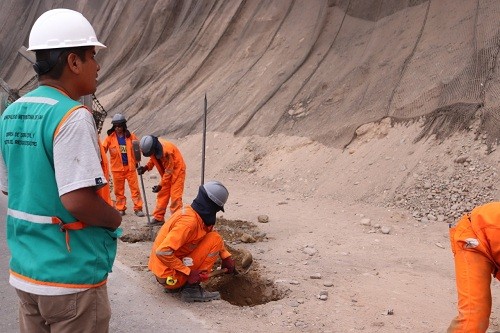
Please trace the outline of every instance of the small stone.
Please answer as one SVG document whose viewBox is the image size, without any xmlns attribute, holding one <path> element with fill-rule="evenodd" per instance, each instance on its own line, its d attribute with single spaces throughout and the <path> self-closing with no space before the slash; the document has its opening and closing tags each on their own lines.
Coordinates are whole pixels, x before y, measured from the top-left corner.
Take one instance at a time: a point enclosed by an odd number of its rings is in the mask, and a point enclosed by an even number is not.
<svg viewBox="0 0 500 333">
<path fill-rule="evenodd" d="M 317 253 L 317 250 L 315 248 L 306 246 L 302 251 L 306 254 L 309 254 L 307 255 L 312 256 Z"/>
<path fill-rule="evenodd" d="M 256 241 L 256 239 L 251 235 L 244 233 L 240 238 L 240 240 L 244 243 L 255 243 Z"/>
<path fill-rule="evenodd" d="M 268 215 L 259 215 L 257 219 L 258 219 L 258 222 L 263 223 L 267 223 L 269 222 L 269 218 Z"/>
<path fill-rule="evenodd" d="M 367 218 L 362 218 L 364 219 L 361 219 L 360 223 L 361 225 L 370 226 L 371 224 L 371 220 Z"/>
<path fill-rule="evenodd" d="M 315 273 L 309 276 L 311 277 L 309 278 L 314 279 L 321 279 L 321 274 L 319 273 Z"/>
<path fill-rule="evenodd" d="M 381 233 L 385 234 L 389 234 L 391 230 L 391 228 L 389 227 L 383 226 L 385 227 L 381 227 L 380 232 L 381 230 Z"/>
</svg>

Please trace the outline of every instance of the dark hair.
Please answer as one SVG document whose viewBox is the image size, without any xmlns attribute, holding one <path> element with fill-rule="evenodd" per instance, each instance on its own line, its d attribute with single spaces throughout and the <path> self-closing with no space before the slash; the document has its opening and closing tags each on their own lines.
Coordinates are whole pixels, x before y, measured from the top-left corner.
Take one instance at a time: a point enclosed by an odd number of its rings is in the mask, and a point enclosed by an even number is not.
<svg viewBox="0 0 500 333">
<path fill-rule="evenodd" d="M 65 48 L 55 49 L 39 50 L 35 51 L 36 55 L 36 63 L 33 65 L 34 69 L 39 76 L 46 75 L 53 79 L 58 79 L 61 77 L 63 70 L 67 63 L 67 58 L 70 53 L 74 53 L 78 58 L 84 62 L 86 61 L 86 52 L 93 47 L 91 46 L 84 46 L 86 47 Z"/>
</svg>

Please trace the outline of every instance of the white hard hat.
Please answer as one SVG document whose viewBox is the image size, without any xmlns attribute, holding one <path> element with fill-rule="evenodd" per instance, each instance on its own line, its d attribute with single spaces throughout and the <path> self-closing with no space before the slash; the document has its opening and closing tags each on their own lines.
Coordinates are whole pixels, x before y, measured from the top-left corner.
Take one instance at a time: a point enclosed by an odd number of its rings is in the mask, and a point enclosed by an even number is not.
<svg viewBox="0 0 500 333">
<path fill-rule="evenodd" d="M 80 47 L 89 46 L 95 46 L 96 48 L 105 48 L 106 46 L 98 41 L 94 29 L 86 18 L 80 13 L 73 10 L 60 8 L 50 10 L 42 14 L 35 22 L 31 30 L 29 38 L 29 46 L 27 50 L 31 51 L 51 49 Z"/>
<path fill-rule="evenodd" d="M 206 183 L 203 186 L 209 198 L 224 211 L 224 204 L 225 204 L 227 200 L 229 195 L 228 191 L 224 185 L 218 181 L 210 181 Z"/>
<path fill-rule="evenodd" d="M 125 118 L 122 114 L 118 113 L 112 117 L 112 124 L 117 124 L 126 123 L 126 119 Z"/>
</svg>

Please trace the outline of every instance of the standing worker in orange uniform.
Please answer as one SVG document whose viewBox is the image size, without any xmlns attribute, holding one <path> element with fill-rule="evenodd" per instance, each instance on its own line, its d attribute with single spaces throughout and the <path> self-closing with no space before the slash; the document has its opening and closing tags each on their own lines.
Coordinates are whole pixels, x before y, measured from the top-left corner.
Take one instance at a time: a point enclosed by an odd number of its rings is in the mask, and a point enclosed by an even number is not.
<svg viewBox="0 0 500 333">
<path fill-rule="evenodd" d="M 490 202 L 474 209 L 459 220 L 456 226 L 450 227 L 450 235 L 451 247 L 454 255 L 457 291 L 458 295 L 458 315 L 451 323 L 447 331 L 449 333 L 483 333 L 487 331 L 492 307 L 491 284 L 492 276 L 500 280 L 500 202 Z"/>
<path fill-rule="evenodd" d="M 157 193 L 156 207 L 153 213 L 153 218 L 149 225 L 159 225 L 165 223 L 165 214 L 168 203 L 170 200 L 170 210 L 172 214 L 182 207 L 182 198 L 185 180 L 186 166 L 181 153 L 177 147 L 170 142 L 151 135 L 145 135 L 140 142 L 140 148 L 144 156 L 150 157 L 148 163 L 144 166 L 137 167 L 137 171 L 139 175 L 156 167 L 161 176 L 160 184 L 153 186 L 153 193 Z"/>
<path fill-rule="evenodd" d="M 210 292 L 203 289 L 200 285 L 207 277 L 216 261 L 220 257 L 222 261 L 222 267 L 228 274 L 235 273 L 235 264 L 230 254 L 225 247 L 224 242 L 220 234 L 213 230 L 216 220 L 216 213 L 223 210 L 229 194 L 224 185 L 217 181 L 210 181 L 199 187 L 198 195 L 193 201 L 191 205 L 187 205 L 172 215 L 168 221 L 160 229 L 152 247 L 148 267 L 155 276 L 157 281 L 164 287 L 166 292 L 181 291 L 181 299 L 186 302 L 205 302 L 221 298 L 219 292 Z"/>
<path fill-rule="evenodd" d="M 143 218 L 145 215 L 142 210 L 143 203 L 141 198 L 136 171 L 136 164 L 135 157 L 133 153 L 133 148 L 132 141 L 139 139 L 127 129 L 125 117 L 120 113 L 113 115 L 112 122 L 112 126 L 107 132 L 108 135 L 103 143 L 103 147 L 106 152 L 109 151 L 111 160 L 111 170 L 113 178 L 114 187 L 114 191 L 116 198 L 115 208 L 124 216 L 126 210 L 125 181 L 128 181 L 134 207 L 135 215 Z"/>
</svg>

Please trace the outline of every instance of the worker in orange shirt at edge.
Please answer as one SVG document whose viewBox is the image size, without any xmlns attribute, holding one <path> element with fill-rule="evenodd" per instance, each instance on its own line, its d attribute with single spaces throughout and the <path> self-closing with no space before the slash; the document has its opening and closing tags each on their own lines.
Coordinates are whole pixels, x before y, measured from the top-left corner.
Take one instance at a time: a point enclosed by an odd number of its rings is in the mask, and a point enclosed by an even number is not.
<svg viewBox="0 0 500 333">
<path fill-rule="evenodd" d="M 450 225 L 450 235 L 451 247 L 454 255 L 457 291 L 458 295 L 458 316 L 453 319 L 447 331 L 449 333 L 485 333 L 488 328 L 492 305 L 491 286 L 492 276 L 500 280 L 500 201 L 488 203 L 473 209 L 470 213 L 463 216 L 454 227 Z"/>
<path fill-rule="evenodd" d="M 206 280 L 216 261 L 220 257 L 222 261 L 222 268 L 227 270 L 226 273 L 235 273 L 235 264 L 230 253 L 226 249 L 221 235 L 212 229 L 216 222 L 216 213 L 223 210 L 229 194 L 224 185 L 217 181 L 210 181 L 199 187 L 198 195 L 193 201 L 191 205 L 187 205 L 173 214 L 170 218 L 161 228 L 158 233 L 151 250 L 148 267 L 155 276 L 157 281 L 165 288 L 165 292 L 174 292 L 181 291 L 181 300 L 188 302 L 205 302 L 220 299 L 220 293 L 206 291 L 199 284 Z"/>
<path fill-rule="evenodd" d="M 125 181 L 128 181 L 134 207 L 135 216 L 143 217 L 146 215 L 142 212 L 143 204 L 138 183 L 138 178 L 136 172 L 136 161 L 133 152 L 133 141 L 138 139 L 135 134 L 130 132 L 127 128 L 125 117 L 120 113 L 113 115 L 112 122 L 112 126 L 107 132 L 108 135 L 102 144 L 105 151 L 110 153 L 111 165 L 111 170 L 113 178 L 114 190 L 116 199 L 115 208 L 124 216 L 126 211 Z"/>
<path fill-rule="evenodd" d="M 101 139 L 98 137 L 98 142 L 100 153 L 101 161 L 100 159 L 102 170 L 103 168 L 103 173 L 106 179 L 107 183 L 102 187 L 96 191 L 103 199 L 107 203 L 111 206 L 113 206 L 113 202 L 111 198 L 110 186 L 109 183 L 110 179 L 109 162 L 106 155 Z"/>
<path fill-rule="evenodd" d="M 165 214 L 168 203 L 170 200 L 170 210 L 172 214 L 182 207 L 182 198 L 184 187 L 186 168 L 185 162 L 179 149 L 172 143 L 151 135 L 147 135 L 141 138 L 140 144 L 140 148 L 144 156 L 150 158 L 146 165 L 138 167 L 137 170 L 139 176 L 155 167 L 161 175 L 161 179 L 158 185 L 153 186 L 152 192 L 157 194 L 156 208 L 153 213 L 153 218 L 148 225 L 162 225 L 165 221 Z"/>
</svg>

